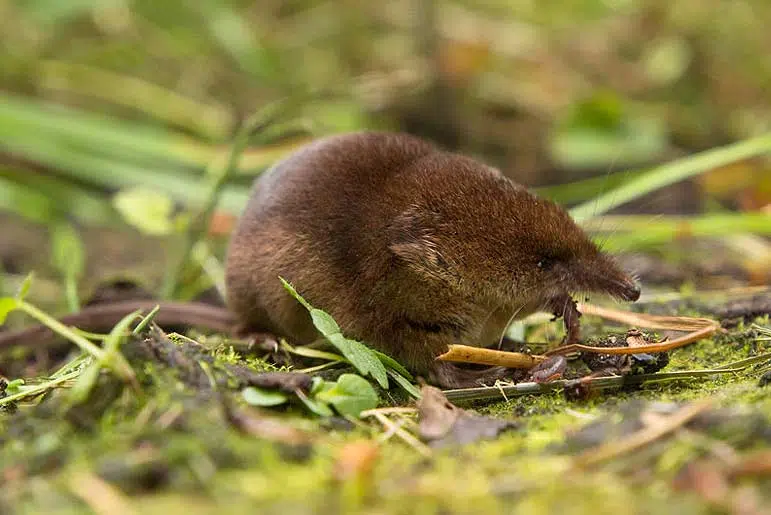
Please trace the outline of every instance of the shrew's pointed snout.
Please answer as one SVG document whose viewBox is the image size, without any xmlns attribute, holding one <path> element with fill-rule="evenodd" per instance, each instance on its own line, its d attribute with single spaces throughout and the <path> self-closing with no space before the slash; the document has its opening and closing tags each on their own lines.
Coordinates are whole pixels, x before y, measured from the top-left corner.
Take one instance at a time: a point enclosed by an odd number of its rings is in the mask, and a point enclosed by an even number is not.
<svg viewBox="0 0 771 515">
<path fill-rule="evenodd" d="M 598 266 L 587 268 L 591 269 L 598 286 L 606 293 L 620 300 L 632 302 L 639 300 L 641 289 L 635 278 L 619 267 L 612 258 L 605 256 L 605 260 Z"/>
<path fill-rule="evenodd" d="M 640 287 L 637 283 L 630 279 L 626 281 L 620 281 L 618 292 L 618 297 L 626 301 L 634 302 L 638 300 L 641 292 Z"/>
<path fill-rule="evenodd" d="M 636 301 L 640 298 L 641 291 L 640 287 L 636 280 L 622 270 L 610 260 L 581 267 L 574 276 L 579 287 L 578 289 L 604 293 L 620 300 L 632 302 Z"/>
</svg>

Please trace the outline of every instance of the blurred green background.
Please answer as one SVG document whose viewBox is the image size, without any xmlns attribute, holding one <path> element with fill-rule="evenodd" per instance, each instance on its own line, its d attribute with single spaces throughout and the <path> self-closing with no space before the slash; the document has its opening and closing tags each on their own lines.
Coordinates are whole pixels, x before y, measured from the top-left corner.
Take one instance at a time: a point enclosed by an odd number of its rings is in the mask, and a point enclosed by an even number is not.
<svg viewBox="0 0 771 515">
<path fill-rule="evenodd" d="M 0 237 L 0 256 L 7 271 L 21 271 L 50 260 L 42 249 L 52 238 L 33 234 L 20 220 L 56 228 L 53 234 L 71 234 L 73 229 L 131 224 L 146 235 L 165 237 L 179 233 L 187 219 L 210 199 L 212 179 L 206 165 L 221 162 L 240 123 L 258 109 L 285 97 L 301 106 L 248 147 L 221 193 L 209 233 L 225 236 L 245 201 L 252 178 L 277 158 L 314 135 L 368 128 L 406 130 L 497 165 L 509 176 L 534 188 L 585 180 L 578 185 L 540 190 L 569 205 L 586 201 L 636 174 L 613 171 L 642 169 L 703 150 L 763 134 L 771 130 L 771 3 L 766 1 L 660 0 L 488 0 L 484 1 L 412 0 L 377 2 L 306 0 L 201 0 L 196 2 L 136 0 L 0 0 L 0 207 L 5 236 Z M 768 208 L 771 197 L 771 176 L 767 160 L 753 157 L 716 169 L 638 200 L 626 212 L 689 214 L 726 211 L 748 213 Z M 98 247 L 87 260 L 111 255 L 113 267 L 130 267 L 155 249 L 137 249 L 120 238 L 111 248 Z M 71 253 L 72 238 L 58 236 L 57 245 Z M 96 239 L 102 246 L 108 237 L 101 233 Z"/>
</svg>

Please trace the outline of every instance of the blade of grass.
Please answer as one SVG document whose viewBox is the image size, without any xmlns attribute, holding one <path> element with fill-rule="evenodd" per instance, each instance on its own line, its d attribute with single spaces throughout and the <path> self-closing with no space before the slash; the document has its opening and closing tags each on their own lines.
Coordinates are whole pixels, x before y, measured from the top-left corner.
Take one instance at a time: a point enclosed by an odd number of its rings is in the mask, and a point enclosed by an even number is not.
<svg viewBox="0 0 771 515">
<path fill-rule="evenodd" d="M 570 210 L 571 216 L 579 222 L 595 216 L 603 214 L 616 207 L 656 190 L 720 166 L 758 155 L 771 153 L 771 133 L 762 136 L 696 154 L 655 168 L 605 193 Z"/>
<path fill-rule="evenodd" d="M 620 171 L 601 175 L 581 180 L 551 186 L 547 186 L 533 189 L 537 194 L 560 204 L 571 204 L 590 199 L 606 190 L 610 188 L 618 187 L 628 181 L 636 178 L 647 172 L 647 170 L 637 170 L 633 171 Z"/>
<path fill-rule="evenodd" d="M 150 117 L 190 131 L 209 139 L 220 140 L 226 137 L 233 122 L 233 116 L 225 107 L 196 101 L 170 90 L 132 76 L 127 76 L 85 65 L 60 61 L 44 61 L 40 63 L 42 75 L 40 85 L 44 88 L 71 92 L 100 99 L 144 113 Z"/>
<path fill-rule="evenodd" d="M 194 181 L 190 181 L 190 177 L 176 169 L 141 166 L 82 153 L 47 140 L 31 141 L 19 141 L 14 136 L 6 137 L 0 136 L 0 148 L 20 153 L 50 167 L 65 170 L 70 177 L 107 190 L 117 190 L 139 184 L 165 192 L 184 205 L 203 205 L 206 201 L 208 193 L 204 185 Z M 225 186 L 219 198 L 218 207 L 232 213 L 240 213 L 248 198 L 249 190 L 247 186 Z"/>
<path fill-rule="evenodd" d="M 117 223 L 119 219 L 109 204 L 107 197 L 81 186 L 55 176 L 0 165 L 0 209 L 7 209 L 32 220 L 47 223 L 54 215 L 73 219 L 93 225 L 108 225 Z"/>
<path fill-rule="evenodd" d="M 142 333 L 145 329 L 153 320 L 160 310 L 160 306 L 156 305 L 137 325 L 132 331 L 132 335 L 137 336 Z"/>
<path fill-rule="evenodd" d="M 0 135 L 25 134 L 34 139 L 57 137 L 63 142 L 97 150 L 106 155 L 115 155 L 137 159 L 143 158 L 148 161 L 162 161 L 200 167 L 211 160 L 217 153 L 212 147 L 199 143 L 195 139 L 155 126 L 115 118 L 8 94 L 3 92 L 0 96 Z"/>
<path fill-rule="evenodd" d="M 6 404 L 42 394 L 49 390 L 69 381 L 75 380 L 83 373 L 79 370 L 72 370 L 72 371 L 62 374 L 56 378 L 52 378 L 44 382 L 34 385 L 28 387 L 24 386 L 20 392 L 0 398 L 0 406 Z"/>
<path fill-rule="evenodd" d="M 70 405 L 76 405 L 81 404 L 87 400 L 96 383 L 100 373 L 103 368 L 110 369 L 112 364 L 120 360 L 126 363 L 119 351 L 120 346 L 129 334 L 128 329 L 135 319 L 139 317 L 139 311 L 134 311 L 123 318 L 115 325 L 106 338 L 104 344 L 104 352 L 101 358 L 96 359 L 82 373 L 75 384 L 70 391 L 69 399 Z M 132 379 L 134 378 L 133 371 L 131 373 Z"/>
<path fill-rule="evenodd" d="M 54 332 L 75 344 L 82 350 L 92 356 L 97 360 L 104 360 L 105 356 L 105 351 L 57 320 L 28 302 L 21 300 L 17 300 L 17 309 L 25 313 L 47 327 Z M 112 361 L 111 365 L 118 376 L 122 379 L 128 382 L 135 383 L 135 377 L 132 369 L 122 356 L 119 353 Z"/>
<path fill-rule="evenodd" d="M 771 235 L 771 214 L 748 212 L 750 213 L 725 213 L 688 217 L 659 217 L 653 218 L 649 216 L 606 216 L 588 221 L 583 226 L 588 230 L 594 232 L 596 226 L 608 231 L 615 229 L 604 237 L 603 248 L 610 251 L 632 249 L 658 245 L 682 238 L 718 237 L 740 233 L 752 233 L 762 235 Z"/>
</svg>

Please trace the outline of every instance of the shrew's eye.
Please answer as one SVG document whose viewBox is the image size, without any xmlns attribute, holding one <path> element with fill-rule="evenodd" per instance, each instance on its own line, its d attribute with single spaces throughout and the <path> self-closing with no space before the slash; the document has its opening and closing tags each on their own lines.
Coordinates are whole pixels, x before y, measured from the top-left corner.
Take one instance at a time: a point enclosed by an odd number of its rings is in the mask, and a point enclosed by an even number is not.
<svg viewBox="0 0 771 515">
<path fill-rule="evenodd" d="M 537 267 L 542 270 L 547 270 L 552 267 L 554 261 L 550 258 L 541 258 L 537 263 Z"/>
</svg>

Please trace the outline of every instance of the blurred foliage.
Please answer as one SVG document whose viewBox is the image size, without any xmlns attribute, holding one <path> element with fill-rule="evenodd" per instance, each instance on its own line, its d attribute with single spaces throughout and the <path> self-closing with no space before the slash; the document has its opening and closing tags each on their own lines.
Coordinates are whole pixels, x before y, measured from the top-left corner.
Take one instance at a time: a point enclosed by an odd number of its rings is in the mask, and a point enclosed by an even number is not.
<svg viewBox="0 0 771 515">
<path fill-rule="evenodd" d="M 208 0 L 197 2 L 132 0 L 5 0 L 0 2 L 2 89 L 166 126 L 210 142 L 223 142 L 246 114 L 278 96 L 310 91 L 340 94 L 345 101 L 317 100 L 313 117 L 329 130 L 358 128 L 364 125 L 400 126 L 407 111 L 440 88 L 451 90 L 448 111 L 463 111 L 460 145 L 473 147 L 483 141 L 517 149 L 505 127 L 514 127 L 513 119 L 546 122 L 547 132 L 576 116 L 576 108 L 600 90 L 617 112 L 639 111 L 659 125 L 649 161 L 664 151 L 663 126 L 675 144 L 698 149 L 754 135 L 771 126 L 771 106 L 765 91 L 771 80 L 771 63 L 764 57 L 771 39 L 767 30 L 771 7 L 763 0 L 736 1 L 584 0 L 541 2 L 522 0 L 449 1 L 415 0 L 362 4 L 349 1 Z M 618 161 L 613 139 L 606 146 L 607 159 Z M 501 116 L 503 110 L 514 111 L 518 116 Z M 598 129 L 613 129 L 601 123 Z"/>
<path fill-rule="evenodd" d="M 751 138 L 771 130 L 771 62 L 765 57 L 771 44 L 771 4 L 763 0 L 724 2 L 716 0 L 565 0 L 557 3 L 526 0 L 399 0 L 384 3 L 320 0 L 203 0 L 198 2 L 133 0 L 0 0 L 0 208 L 42 224 L 114 225 L 124 220 L 148 234 L 180 234 L 179 223 L 211 202 L 207 171 L 226 159 L 230 141 L 249 114 L 281 98 L 307 99 L 297 116 L 265 131 L 240 157 L 236 173 L 220 190 L 210 234 L 225 235 L 245 203 L 252 177 L 313 135 L 367 128 L 407 130 L 491 162 L 518 181 L 535 186 L 564 183 L 571 186 L 541 191 L 569 204 L 586 203 L 608 189 L 640 177 L 637 172 L 613 176 L 614 170 L 643 169 L 709 148 Z M 667 197 L 653 209 L 677 214 L 730 209 L 754 211 L 771 203 L 771 175 L 767 159 L 751 157 L 690 180 L 694 188 Z"/>
</svg>

